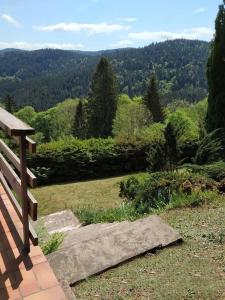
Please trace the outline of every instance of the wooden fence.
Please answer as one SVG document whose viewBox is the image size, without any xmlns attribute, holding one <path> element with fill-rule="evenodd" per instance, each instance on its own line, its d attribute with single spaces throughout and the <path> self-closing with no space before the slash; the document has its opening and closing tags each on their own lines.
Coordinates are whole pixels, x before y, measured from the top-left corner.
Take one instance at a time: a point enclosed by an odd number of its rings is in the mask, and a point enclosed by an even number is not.
<svg viewBox="0 0 225 300">
<path fill-rule="evenodd" d="M 27 136 L 34 134 L 34 129 L 17 118 L 5 110 L 0 107 L 0 127 L 8 137 L 16 141 L 19 147 L 18 148 L 19 157 L 10 149 L 2 139 L 0 139 L 0 181 L 5 191 L 13 205 L 23 225 L 23 237 L 24 250 L 29 253 L 30 249 L 30 245 L 29 238 L 35 246 L 38 244 L 38 239 L 36 234 L 29 221 L 29 216 L 33 221 L 37 220 L 37 202 L 28 190 L 28 186 L 33 187 L 37 186 L 37 179 L 27 167 L 26 152 L 35 153 L 36 149 L 36 144 Z"/>
</svg>

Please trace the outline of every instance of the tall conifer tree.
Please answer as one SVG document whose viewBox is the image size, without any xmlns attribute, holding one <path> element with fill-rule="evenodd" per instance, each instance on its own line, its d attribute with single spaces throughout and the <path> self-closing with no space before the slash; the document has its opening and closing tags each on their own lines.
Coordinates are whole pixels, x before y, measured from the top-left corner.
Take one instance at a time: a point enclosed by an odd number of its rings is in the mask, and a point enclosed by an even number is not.
<svg viewBox="0 0 225 300">
<path fill-rule="evenodd" d="M 72 127 L 73 134 L 74 136 L 79 138 L 81 139 L 85 138 L 86 132 L 86 122 L 85 117 L 84 106 L 81 100 L 80 100 L 77 106 L 75 114 L 73 128 Z"/>
<path fill-rule="evenodd" d="M 91 90 L 89 95 L 88 108 L 88 115 L 89 113 L 88 121 L 89 135 L 95 137 L 106 137 L 111 136 L 112 132 L 113 119 L 115 118 L 116 113 L 117 101 L 116 86 L 115 77 L 112 70 L 111 66 L 109 62 L 106 58 L 101 58 L 99 63 L 93 76 L 91 86 Z"/>
<path fill-rule="evenodd" d="M 151 113 L 153 118 L 153 121 L 156 122 L 163 122 L 165 118 L 165 117 L 160 101 L 160 96 L 159 94 L 157 81 L 155 75 L 152 75 L 149 82 L 146 93 L 144 97 L 144 102 L 147 107 Z"/>
<path fill-rule="evenodd" d="M 219 6 L 219 11 L 216 19 L 215 26 L 216 31 L 214 39 L 211 48 L 211 52 L 208 60 L 207 69 L 207 74 L 209 90 L 208 102 L 207 123 L 207 127 L 208 131 L 212 131 L 219 128 L 225 128 L 225 0 L 223 4 Z"/>
</svg>

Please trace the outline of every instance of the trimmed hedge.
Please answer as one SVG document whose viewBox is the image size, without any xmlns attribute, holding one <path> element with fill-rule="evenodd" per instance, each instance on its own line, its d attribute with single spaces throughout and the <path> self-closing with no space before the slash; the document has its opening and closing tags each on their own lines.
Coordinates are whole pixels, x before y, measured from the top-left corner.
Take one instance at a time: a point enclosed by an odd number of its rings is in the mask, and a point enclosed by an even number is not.
<svg viewBox="0 0 225 300">
<path fill-rule="evenodd" d="M 28 157 L 28 165 L 37 177 L 39 185 L 58 183 L 101 178 L 120 175 L 135 172 L 143 171 L 147 169 L 153 171 L 159 171 L 164 169 L 166 165 L 165 148 L 165 140 L 161 138 L 155 139 L 138 141 L 134 143 L 117 143 L 113 138 L 103 139 L 95 139 L 81 140 L 74 138 L 70 138 L 39 145 L 36 154 Z M 191 158 L 195 155 L 197 144 L 195 142 L 184 144 L 179 154 L 179 159 L 187 163 L 191 162 Z"/>
<path fill-rule="evenodd" d="M 154 144 L 139 143 L 133 144 L 118 144 L 112 139 L 91 139 L 83 141 L 73 138 L 62 140 L 45 144 L 39 145 L 37 152 L 34 156 L 28 158 L 28 164 L 29 166 L 38 178 L 39 184 L 50 184 L 64 182 L 69 182 L 79 180 L 92 179 L 110 176 L 114 176 L 131 172 L 143 171 L 147 168 L 148 164 L 146 160 L 147 155 L 146 154 L 151 147 L 155 148 Z M 165 145 L 161 145 L 162 149 Z"/>
</svg>

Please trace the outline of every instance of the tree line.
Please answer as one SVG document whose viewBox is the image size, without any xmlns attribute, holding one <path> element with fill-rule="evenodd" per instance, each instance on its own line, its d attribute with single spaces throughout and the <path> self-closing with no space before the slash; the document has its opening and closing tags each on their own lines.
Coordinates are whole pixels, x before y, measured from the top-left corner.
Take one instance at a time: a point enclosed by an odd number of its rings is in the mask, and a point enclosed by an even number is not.
<svg viewBox="0 0 225 300">
<path fill-rule="evenodd" d="M 123 117 L 127 114 L 126 109 L 132 115 L 135 110 L 135 119 L 130 118 L 131 123 L 136 123 L 131 125 L 133 133 L 137 130 L 153 122 L 158 123 L 163 123 L 166 117 L 166 110 L 162 106 L 163 93 L 155 73 L 153 72 L 145 89 L 143 97 L 137 98 L 137 97 L 132 100 L 123 97 L 118 100 L 118 83 L 111 63 L 108 58 L 102 57 L 97 65 L 96 69 L 92 78 L 89 92 L 86 99 L 77 100 L 76 109 L 74 109 L 74 104 L 69 103 L 74 110 L 73 123 L 67 132 L 72 133 L 76 137 L 83 139 L 91 137 L 100 137 L 105 138 L 114 135 L 118 130 L 121 131 L 121 123 L 123 128 L 129 127 L 127 119 Z M 215 25 L 216 33 L 211 45 L 211 49 L 207 66 L 207 76 L 209 88 L 208 104 L 206 122 L 206 126 L 202 125 L 202 136 L 205 129 L 209 132 L 225 127 L 225 120 L 224 116 L 225 112 L 225 61 L 224 57 L 225 49 L 225 10 L 224 5 L 220 5 Z M 57 111 L 66 112 L 67 107 L 63 104 L 57 108 L 53 108 L 45 113 L 39 113 L 35 118 L 35 125 L 41 129 L 46 127 L 46 121 L 55 123 L 53 116 Z M 12 97 L 8 96 L 5 99 L 5 108 L 14 113 L 15 107 Z M 167 139 L 173 140 L 175 134 L 169 126 L 166 130 Z M 48 141 L 52 138 L 50 130 L 47 134 L 45 131 L 44 141 Z M 28 112 L 34 115 L 34 109 L 30 108 L 25 112 L 23 112 L 23 119 Z M 137 118 L 138 110 L 141 112 L 141 117 Z M 56 127 L 60 132 L 60 122 Z M 128 106 L 121 105 L 121 103 L 129 103 Z"/>
<path fill-rule="evenodd" d="M 81 139 L 90 137 L 105 138 L 112 136 L 113 127 L 113 123 L 116 116 L 118 96 L 115 75 L 113 72 L 112 67 L 107 58 L 102 57 L 98 64 L 92 80 L 90 91 L 88 97 L 88 101 L 84 104 L 82 100 L 80 100 L 77 108 L 74 120 L 73 135 Z M 154 122 L 164 122 L 164 112 L 160 100 L 160 96 L 158 88 L 158 84 L 154 73 L 150 78 L 145 95 L 143 98 L 143 103 L 152 116 Z"/>
<path fill-rule="evenodd" d="M 203 98 L 207 95 L 207 84 L 205 72 L 205 67 L 209 51 L 209 43 L 200 41 L 180 40 L 175 40 L 152 44 L 143 48 L 135 49 L 121 49 L 108 51 L 94 52 L 87 52 L 55 50 L 49 49 L 34 51 L 18 51 L 12 50 L 5 52 L 0 51 L 0 100 L 3 100 L 7 94 L 11 95 L 19 108 L 29 105 L 33 106 L 37 111 L 42 111 L 52 107 L 68 98 L 86 98 L 90 88 L 92 75 L 99 61 L 102 56 L 107 57 L 115 72 L 118 91 L 120 93 L 128 94 L 131 98 L 145 94 L 146 80 L 151 73 L 155 73 L 158 79 L 163 103 L 168 103 L 175 99 L 185 99 L 190 102 L 194 102 Z"/>
</svg>

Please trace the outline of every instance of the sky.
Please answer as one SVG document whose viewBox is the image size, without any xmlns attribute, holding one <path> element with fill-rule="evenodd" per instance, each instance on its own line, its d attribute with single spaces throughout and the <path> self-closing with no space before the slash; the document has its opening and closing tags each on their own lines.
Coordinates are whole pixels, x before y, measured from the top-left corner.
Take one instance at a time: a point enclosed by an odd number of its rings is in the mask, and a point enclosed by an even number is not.
<svg viewBox="0 0 225 300">
<path fill-rule="evenodd" d="M 0 49 L 9 48 L 14 48 L 30 50 L 34 50 L 42 48 L 50 48 L 72 50 L 99 50 L 129 47 L 143 47 L 153 42 L 157 42 L 179 38 L 196 39 L 208 41 L 212 39 L 214 32 L 214 22 L 218 10 L 218 6 L 224 1 L 220 0 L 147 0 L 0 0 Z"/>
</svg>

